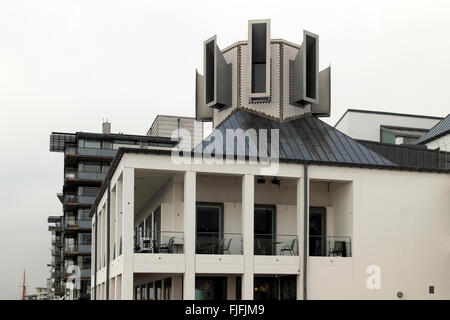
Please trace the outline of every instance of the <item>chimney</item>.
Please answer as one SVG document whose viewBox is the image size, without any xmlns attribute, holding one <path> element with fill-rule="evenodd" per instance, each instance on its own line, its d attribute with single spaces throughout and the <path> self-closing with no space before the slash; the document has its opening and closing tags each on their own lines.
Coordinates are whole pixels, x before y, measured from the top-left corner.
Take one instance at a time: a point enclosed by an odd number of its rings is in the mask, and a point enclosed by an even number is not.
<svg viewBox="0 0 450 320">
<path fill-rule="evenodd" d="M 107 121 L 103 121 L 102 126 L 102 133 L 105 134 L 110 134 L 111 132 L 111 123 L 106 120 Z"/>
</svg>

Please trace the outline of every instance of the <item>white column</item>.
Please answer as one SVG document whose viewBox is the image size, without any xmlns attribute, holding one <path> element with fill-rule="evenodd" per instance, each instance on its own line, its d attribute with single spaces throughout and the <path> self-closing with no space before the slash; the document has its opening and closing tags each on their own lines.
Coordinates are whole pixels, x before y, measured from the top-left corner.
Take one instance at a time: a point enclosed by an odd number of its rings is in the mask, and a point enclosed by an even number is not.
<svg viewBox="0 0 450 320">
<path fill-rule="evenodd" d="M 227 300 L 236 300 L 236 276 L 232 275 L 231 276 L 227 276 Z"/>
<path fill-rule="evenodd" d="M 244 266 L 244 273 L 242 277 L 242 300 L 253 300 L 254 280 L 254 227 L 254 176 L 245 174 L 242 179 L 242 220 L 243 242 Z"/>
<path fill-rule="evenodd" d="M 196 173 L 191 171 L 186 171 L 184 178 L 184 241 L 185 263 L 185 269 L 183 287 L 183 300 L 195 300 L 195 258 L 196 224 Z"/>
<path fill-rule="evenodd" d="M 133 300 L 133 284 L 134 262 L 133 234 L 134 226 L 134 168 L 129 168 L 125 167 L 123 171 L 123 197 L 122 230 L 122 243 L 123 267 L 121 288 L 122 292 L 121 298 L 124 300 Z"/>
<path fill-rule="evenodd" d="M 303 232 L 304 224 L 304 178 L 297 179 L 296 194 L 296 222 L 298 245 L 299 260 L 299 264 L 300 268 L 299 269 L 300 273 L 297 277 L 297 300 L 303 300 L 303 269 L 304 261 L 303 263 L 304 256 L 303 251 L 304 241 L 304 230 Z"/>
<path fill-rule="evenodd" d="M 182 276 L 177 274 L 172 277 L 172 295 L 171 300 L 182 300 L 183 296 L 182 287 L 183 278 Z"/>
</svg>

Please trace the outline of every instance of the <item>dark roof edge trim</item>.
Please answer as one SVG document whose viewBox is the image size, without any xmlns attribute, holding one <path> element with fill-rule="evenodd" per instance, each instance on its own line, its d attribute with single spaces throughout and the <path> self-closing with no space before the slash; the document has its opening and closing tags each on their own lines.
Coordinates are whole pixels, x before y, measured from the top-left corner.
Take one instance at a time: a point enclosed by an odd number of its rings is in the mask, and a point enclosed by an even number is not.
<svg viewBox="0 0 450 320">
<path fill-rule="evenodd" d="M 422 118 L 427 119 L 442 120 L 443 118 L 444 117 L 430 116 L 413 114 L 397 113 L 393 112 L 379 111 L 368 110 L 356 109 L 347 109 L 344 113 L 339 119 L 334 126 L 335 128 L 345 116 L 348 112 L 365 113 L 372 114 L 387 115 L 402 116 L 407 117 Z"/>
</svg>

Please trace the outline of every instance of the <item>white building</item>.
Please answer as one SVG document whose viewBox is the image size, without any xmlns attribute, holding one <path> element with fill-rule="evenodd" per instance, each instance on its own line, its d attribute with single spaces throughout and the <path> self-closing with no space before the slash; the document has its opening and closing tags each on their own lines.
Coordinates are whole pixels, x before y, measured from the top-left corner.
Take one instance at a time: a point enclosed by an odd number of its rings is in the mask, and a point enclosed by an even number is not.
<svg viewBox="0 0 450 320">
<path fill-rule="evenodd" d="M 117 153 L 92 209 L 92 256 L 91 289 L 93 299 L 231 299 L 450 299 L 450 170 L 398 166 L 317 118 L 330 114 L 330 68 L 318 71 L 319 37 L 306 31 L 301 46 L 283 40 L 270 38 L 270 20 L 249 21 L 249 39 L 219 50 L 216 36 L 204 42 L 204 76 L 197 73 L 197 119 L 212 120 L 215 131 L 191 152 L 184 152 L 182 160 L 166 150 L 120 148 Z M 265 158 L 264 141 L 269 141 L 270 157 Z M 237 142 L 226 138 L 229 132 L 237 135 Z M 256 146 L 259 157 L 254 158 Z"/>
<path fill-rule="evenodd" d="M 400 144 L 412 144 L 434 126 L 444 118 L 440 117 L 397 113 L 379 111 L 352 109 L 348 109 L 336 123 L 335 128 L 354 139 L 374 141 L 385 143 Z"/>
</svg>

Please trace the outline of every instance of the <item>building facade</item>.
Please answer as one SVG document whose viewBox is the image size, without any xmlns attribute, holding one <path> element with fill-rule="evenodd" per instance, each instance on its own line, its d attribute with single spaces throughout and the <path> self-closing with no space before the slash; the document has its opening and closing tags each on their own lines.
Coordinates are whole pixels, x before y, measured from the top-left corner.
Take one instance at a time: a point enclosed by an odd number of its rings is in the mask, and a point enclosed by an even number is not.
<svg viewBox="0 0 450 320">
<path fill-rule="evenodd" d="M 342 116 L 335 125 L 335 128 L 355 139 L 379 142 L 393 144 L 413 144 L 416 140 L 422 136 L 435 125 L 444 118 L 440 117 L 397 113 L 355 109 L 348 109 Z"/>
<path fill-rule="evenodd" d="M 100 186 L 104 179 L 118 148 L 125 146 L 129 148 L 156 149 L 154 150 L 170 149 L 176 142 L 166 137 L 145 136 L 118 134 L 111 133 L 110 123 L 105 122 L 102 133 L 87 133 L 83 132 L 71 133 L 61 133 L 53 132 L 50 137 L 50 151 L 64 153 L 64 180 L 62 192 L 57 194 L 63 208 L 63 214 L 59 216 L 50 216 L 47 221 L 53 225 L 48 227 L 52 234 L 51 253 L 51 290 L 56 298 L 69 297 L 76 299 L 90 299 L 91 245 L 91 220 L 89 213 Z M 69 281 L 73 283 L 72 289 L 66 288 L 66 283 Z"/>
<path fill-rule="evenodd" d="M 196 299 L 200 300 L 329 299 L 450 299 L 450 287 L 448 238 L 450 234 L 450 178 L 448 169 L 400 164 L 374 151 L 318 119 L 331 113 L 330 68 L 319 71 L 319 36 L 305 31 L 301 45 L 270 37 L 270 20 L 253 20 L 248 25 L 249 41 L 240 41 L 220 51 L 215 36 L 204 42 L 204 75 L 196 72 L 196 113 L 198 120 L 213 121 L 214 132 L 199 144 L 183 150 L 151 150 L 119 148 L 91 209 L 92 223 L 92 239 L 91 298 L 99 300 L 161 300 Z"/>
</svg>

